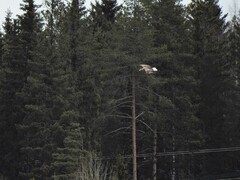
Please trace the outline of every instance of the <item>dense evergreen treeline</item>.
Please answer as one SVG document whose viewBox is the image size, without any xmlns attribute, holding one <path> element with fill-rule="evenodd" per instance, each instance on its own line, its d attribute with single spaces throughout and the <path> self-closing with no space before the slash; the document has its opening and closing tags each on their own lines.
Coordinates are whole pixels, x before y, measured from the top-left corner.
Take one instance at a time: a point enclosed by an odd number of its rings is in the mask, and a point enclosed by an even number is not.
<svg viewBox="0 0 240 180">
<path fill-rule="evenodd" d="M 132 104 L 132 74 L 136 76 L 136 95 L 138 171 L 138 178 L 142 180 L 151 179 L 193 179 L 206 176 L 223 174 L 227 175 L 240 170 L 240 151 L 220 152 L 221 148 L 240 147 L 240 92 L 239 88 L 240 58 L 240 15 L 236 15 L 228 22 L 219 5 L 217 0 L 194 0 L 186 7 L 178 0 L 125 0 L 124 5 L 118 5 L 116 0 L 108 0 L 96 1 L 88 11 L 84 5 L 84 0 L 72 0 L 67 3 L 61 0 L 47 0 L 43 11 L 31 0 L 23 0 L 20 7 L 24 12 L 16 18 L 11 18 L 11 12 L 7 12 L 0 39 L 0 172 L 1 179 L 85 179 L 132 179 L 132 137 L 131 132 Z M 155 65 L 159 70 L 156 74 L 148 75 L 138 71 L 140 63 Z M 204 149 L 215 149 L 216 153 L 186 154 L 166 154 L 166 152 L 192 152 Z"/>
</svg>

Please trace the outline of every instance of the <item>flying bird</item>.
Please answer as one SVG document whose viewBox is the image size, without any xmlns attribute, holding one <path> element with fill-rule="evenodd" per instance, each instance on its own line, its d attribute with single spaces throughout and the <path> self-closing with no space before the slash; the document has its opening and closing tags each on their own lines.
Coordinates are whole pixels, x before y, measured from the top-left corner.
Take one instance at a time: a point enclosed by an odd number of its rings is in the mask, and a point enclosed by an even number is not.
<svg viewBox="0 0 240 180">
<path fill-rule="evenodd" d="M 158 71 L 159 70 L 155 67 L 151 67 L 150 65 L 143 64 L 140 64 L 141 68 L 138 70 L 140 71 L 144 70 L 146 74 L 151 74 Z"/>
</svg>

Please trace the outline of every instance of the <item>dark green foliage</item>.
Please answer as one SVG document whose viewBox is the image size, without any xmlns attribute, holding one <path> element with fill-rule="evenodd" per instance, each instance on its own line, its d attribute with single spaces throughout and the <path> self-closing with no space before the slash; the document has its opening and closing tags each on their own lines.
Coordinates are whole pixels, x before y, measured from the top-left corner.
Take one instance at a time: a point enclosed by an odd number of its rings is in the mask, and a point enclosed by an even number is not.
<svg viewBox="0 0 240 180">
<path fill-rule="evenodd" d="M 24 74 L 25 72 L 24 59 L 22 53 L 22 49 L 19 37 L 19 31 L 17 21 L 12 20 L 10 11 L 8 13 L 5 20 L 4 27 L 5 34 L 3 38 L 3 50 L 1 66 L 1 78 L 0 84 L 1 88 L 0 93 L 0 99 L 1 103 L 0 107 L 1 117 L 0 115 L 1 131 L 1 161 L 1 167 L 4 167 L 1 173 L 5 175 L 14 179 L 17 177 L 18 166 L 19 160 L 18 143 L 19 137 L 16 129 L 15 124 L 20 123 L 23 116 L 23 105 L 20 99 L 17 95 L 21 90 L 24 84 L 25 78 Z"/>
<path fill-rule="evenodd" d="M 102 0 L 101 4 L 97 1 L 95 1 L 95 4 L 91 4 L 92 8 L 90 12 L 90 16 L 93 22 L 92 26 L 93 26 L 96 31 L 99 27 L 100 28 L 105 31 L 110 30 L 111 28 L 111 24 L 114 23 L 118 14 L 119 9 L 120 11 L 120 6 L 117 5 L 117 1 L 115 0 Z"/>
<path fill-rule="evenodd" d="M 239 131 L 237 130 L 239 127 L 239 121 L 240 117 L 239 110 L 240 105 L 239 102 L 240 95 L 239 82 L 239 64 L 240 58 L 239 60 L 240 50 L 240 25 L 239 16 L 234 16 L 231 22 L 230 23 L 231 25 L 228 32 L 228 42 L 223 47 L 227 49 L 225 57 L 228 59 L 228 67 L 230 67 L 230 71 L 225 71 L 225 75 L 227 73 L 229 77 L 228 80 L 229 87 L 227 91 L 226 95 L 228 98 L 226 101 L 226 106 L 227 106 L 225 118 L 226 118 L 224 129 L 227 139 L 228 144 L 231 144 L 231 146 L 237 146 L 238 143 L 239 145 Z M 229 154 L 229 159 L 235 159 L 234 156 L 239 158 L 239 154 Z M 235 168 L 234 165 L 233 168 Z M 235 162 L 234 160 L 232 161 Z"/>
<path fill-rule="evenodd" d="M 188 179 L 239 170 L 239 152 L 203 154 L 158 156 L 153 160 L 153 151 L 158 154 L 179 151 L 190 152 L 205 148 L 235 147 L 239 145 L 239 106 L 240 95 L 239 86 L 240 28 L 239 17 L 235 16 L 228 25 L 216 0 L 195 0 L 186 8 L 177 0 L 126 0 L 122 6 L 118 5 L 116 0 L 95 1 L 88 13 L 84 5 L 84 0 L 73 0 L 67 4 L 60 0 L 47 0 L 42 14 L 44 19 L 42 21 L 33 0 L 23 0 L 21 7 L 23 14 L 16 19 L 11 19 L 11 13 L 7 14 L 4 24 L 4 33 L 0 35 L 0 155 L 0 177 L 11 179 L 80 179 L 94 174 L 104 179 L 126 179 L 132 179 L 132 83 L 132 76 L 136 78 L 136 96 L 138 175 L 139 180 L 153 179 L 153 163 L 157 164 L 157 179 Z M 149 75 L 139 70 L 139 64 L 147 64 L 157 67 L 159 72 Z M 104 169 L 105 165 L 111 169 Z"/>
<path fill-rule="evenodd" d="M 194 71 L 192 67 L 193 61 L 193 57 L 190 53 L 191 51 L 189 33 L 186 28 L 189 28 L 185 22 L 184 15 L 184 8 L 176 1 L 152 1 L 152 3 L 142 1 L 147 8 L 148 16 L 150 16 L 154 34 L 153 47 L 152 53 L 149 59 L 149 64 L 152 64 L 158 67 L 160 72 L 156 74 L 156 78 L 150 77 L 144 81 L 142 85 L 144 90 L 141 94 L 144 103 L 148 108 L 144 111 L 149 111 L 146 115 L 146 122 L 151 122 L 152 129 L 157 127 L 158 135 L 158 151 L 166 151 L 189 150 L 198 148 L 201 141 L 201 133 L 199 130 L 199 123 L 195 114 L 196 112 L 196 106 L 195 102 L 196 96 L 194 90 L 196 87 L 197 83 L 194 77 Z M 175 173 L 179 174 L 179 176 L 183 176 L 189 172 L 188 159 L 184 158 L 180 159 L 176 157 L 171 157 L 164 160 L 164 163 L 159 163 L 159 168 L 166 169 L 166 166 L 175 166 Z M 166 175 L 159 173 L 158 177 L 163 178 L 167 175 L 169 179 L 174 169 L 169 168 Z M 153 134 L 150 134 L 150 140 L 149 144 L 153 144 Z M 173 164 L 173 158 L 177 161 Z M 161 162 L 163 159 L 157 158 Z"/>
<path fill-rule="evenodd" d="M 85 7 L 83 6 L 84 2 L 85 1 L 72 0 L 72 3 L 70 9 L 70 13 L 69 17 L 70 21 L 69 26 L 70 47 L 70 55 L 71 63 L 73 71 L 76 71 L 77 69 L 77 65 L 81 63 L 81 59 L 79 59 L 79 55 L 77 51 L 79 50 L 79 31 L 81 26 L 81 20 L 85 14 Z"/>
<path fill-rule="evenodd" d="M 240 43 L 239 38 L 240 40 L 240 20 L 238 16 L 234 16 L 230 24 L 231 26 L 228 33 L 229 39 L 228 44 L 224 47 L 228 48 L 228 54 L 227 54 L 230 61 L 232 68 L 233 66 L 232 72 L 231 72 L 233 77 L 235 80 L 235 85 L 238 86 L 239 84 L 239 65 Z"/>
<path fill-rule="evenodd" d="M 235 81 L 231 72 L 236 68 L 233 65 L 232 60 L 225 55 L 231 52 L 226 47 L 227 41 L 225 31 L 226 25 L 225 21 L 226 15 L 222 17 L 222 12 L 217 0 L 211 0 L 209 1 L 193 1 L 190 6 L 193 26 L 194 53 L 196 56 L 196 68 L 199 81 L 199 90 L 200 102 L 199 117 L 203 125 L 204 138 L 205 142 L 202 147 L 209 148 L 216 148 L 229 146 L 228 131 L 225 127 L 230 121 L 234 121 L 235 118 L 231 118 L 237 111 L 233 98 L 236 99 Z M 217 155 L 212 156 L 206 156 L 207 159 L 206 164 L 206 173 L 217 173 L 226 171 L 229 167 L 223 163 L 227 158 L 220 157 Z"/>
<path fill-rule="evenodd" d="M 25 115 L 23 121 L 19 126 L 19 130 L 21 134 L 25 137 L 21 142 L 21 149 L 23 165 L 23 170 L 20 174 L 24 177 L 37 177 L 35 178 L 46 177 L 49 173 L 49 167 L 51 160 L 51 152 L 53 149 L 55 144 L 52 141 L 51 132 L 51 127 L 55 122 L 56 119 L 60 117 L 61 109 L 58 107 L 63 105 L 63 98 L 59 95 L 57 95 L 55 90 L 52 86 L 53 84 L 57 85 L 58 83 L 52 79 L 54 79 L 54 74 L 55 70 L 51 64 L 50 60 L 51 54 L 48 54 L 49 60 L 46 55 L 48 51 L 48 47 L 46 42 L 40 38 L 41 39 L 37 46 L 38 50 L 34 50 L 35 54 L 32 59 L 29 63 L 30 72 L 24 87 L 22 91 L 21 96 L 24 101 L 25 109 L 24 107 Z M 28 165 L 28 171 L 27 168 Z"/>
<path fill-rule="evenodd" d="M 47 37 L 50 39 L 50 44 L 53 45 L 51 46 L 56 45 L 57 36 L 58 32 L 58 28 L 60 25 L 62 21 L 61 19 L 64 15 L 65 7 L 64 3 L 61 2 L 61 0 L 47 0 L 45 3 L 46 9 L 47 10 L 43 12 L 43 15 L 47 23 L 46 22 L 45 32 L 51 37 Z"/>
<path fill-rule="evenodd" d="M 0 68 L 2 64 L 3 47 L 3 34 L 0 30 Z"/>
<path fill-rule="evenodd" d="M 36 13 L 37 7 L 34 3 L 34 0 L 24 0 L 22 1 L 26 4 L 21 4 L 21 11 L 22 9 L 25 13 L 21 16 L 19 16 L 20 28 L 21 32 L 20 30 L 21 41 L 23 50 L 23 55 L 25 62 L 23 65 L 24 65 L 26 69 L 25 72 L 25 78 L 29 75 L 28 62 L 30 60 L 32 60 L 33 52 L 33 50 L 36 45 L 37 37 L 36 39 L 37 34 L 40 30 L 41 26 L 39 16 L 40 15 Z"/>
<path fill-rule="evenodd" d="M 86 153 L 83 148 L 83 139 L 84 139 L 83 135 L 82 130 L 79 123 L 77 123 L 71 122 L 67 128 L 64 131 L 60 132 L 65 134 L 65 137 L 63 143 L 64 147 L 59 147 L 53 155 L 54 161 L 53 165 L 54 169 L 54 173 L 53 178 L 72 179 L 74 178 L 74 174 L 77 170 L 79 167 L 81 161 L 83 161 L 83 160 L 86 155 Z M 66 117 L 64 118 L 68 118 L 70 117 Z"/>
<path fill-rule="evenodd" d="M 117 5 L 117 1 L 115 0 L 102 0 L 102 6 L 101 4 L 102 11 L 104 15 L 107 20 L 113 23 L 115 21 L 117 14 L 120 9 L 120 6 Z"/>
</svg>

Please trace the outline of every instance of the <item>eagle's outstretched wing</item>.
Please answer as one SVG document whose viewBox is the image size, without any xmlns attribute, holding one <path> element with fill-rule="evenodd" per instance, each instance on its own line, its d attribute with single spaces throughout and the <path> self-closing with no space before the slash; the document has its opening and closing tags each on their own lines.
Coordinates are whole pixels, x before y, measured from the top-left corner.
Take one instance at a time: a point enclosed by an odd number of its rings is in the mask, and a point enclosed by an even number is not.
<svg viewBox="0 0 240 180">
<path fill-rule="evenodd" d="M 148 71 L 152 69 L 150 65 L 142 64 L 139 65 L 143 68 L 138 69 L 140 70 L 138 71 L 146 70 L 144 71 Z"/>
</svg>

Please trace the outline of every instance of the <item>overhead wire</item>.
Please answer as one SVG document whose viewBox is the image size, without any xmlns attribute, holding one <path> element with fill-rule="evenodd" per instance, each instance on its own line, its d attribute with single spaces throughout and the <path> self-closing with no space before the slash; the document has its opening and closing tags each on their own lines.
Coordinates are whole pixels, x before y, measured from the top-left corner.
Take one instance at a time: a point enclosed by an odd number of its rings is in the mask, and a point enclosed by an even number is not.
<svg viewBox="0 0 240 180">
<path fill-rule="evenodd" d="M 240 147 L 229 147 L 227 148 L 218 148 L 208 149 L 204 149 L 189 151 L 179 151 L 165 152 L 161 152 L 154 155 L 153 153 L 147 153 L 139 154 L 138 153 L 137 158 L 142 158 L 157 157 L 171 156 L 176 155 L 174 156 L 185 155 L 194 155 L 203 154 L 216 153 L 227 152 L 231 152 L 240 151 Z M 113 160 L 118 158 L 116 157 L 110 157 L 102 156 L 104 157 L 95 158 L 98 160 Z M 131 153 L 130 155 L 125 155 L 121 156 L 121 158 L 126 159 L 131 159 L 132 157 Z"/>
</svg>

